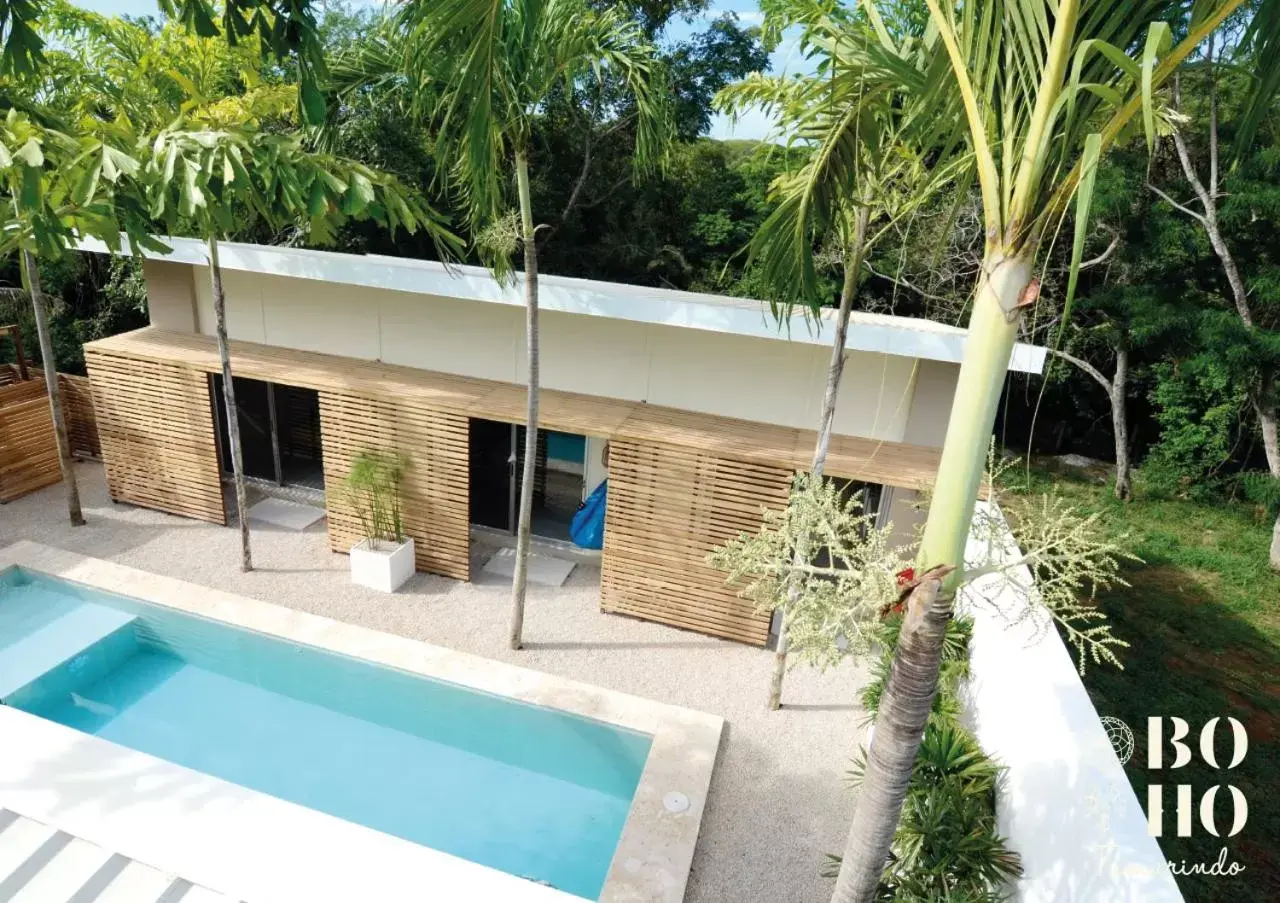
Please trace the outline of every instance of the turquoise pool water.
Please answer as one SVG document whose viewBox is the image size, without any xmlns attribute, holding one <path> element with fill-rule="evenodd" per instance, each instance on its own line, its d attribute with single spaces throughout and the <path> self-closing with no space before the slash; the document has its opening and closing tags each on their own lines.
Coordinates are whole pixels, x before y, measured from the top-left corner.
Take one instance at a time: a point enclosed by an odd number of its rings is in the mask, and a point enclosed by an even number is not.
<svg viewBox="0 0 1280 903">
<path fill-rule="evenodd" d="M 0 701 L 61 724 L 220 778 L 590 899 L 598 897 L 649 750 L 649 736 L 466 689 L 12 568 L 0 575 Z"/>
</svg>

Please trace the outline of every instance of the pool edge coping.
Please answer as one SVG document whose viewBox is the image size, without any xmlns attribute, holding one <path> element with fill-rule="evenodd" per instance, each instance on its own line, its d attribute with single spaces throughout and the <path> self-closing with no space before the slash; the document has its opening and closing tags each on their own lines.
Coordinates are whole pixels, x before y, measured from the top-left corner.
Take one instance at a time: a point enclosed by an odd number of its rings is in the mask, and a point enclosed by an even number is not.
<svg viewBox="0 0 1280 903">
<path fill-rule="evenodd" d="M 294 609 L 22 539 L 0 549 L 0 571 L 16 567 L 246 629 L 488 693 L 584 717 L 652 736 L 651 747 L 600 896 L 599 903 L 676 903 L 683 901 L 725 722 L 721 717 L 608 689 Z M 666 804 L 672 793 L 681 794 L 689 805 L 682 811 L 671 811 Z M 498 871 L 476 863 L 467 863 L 483 870 Z"/>
</svg>

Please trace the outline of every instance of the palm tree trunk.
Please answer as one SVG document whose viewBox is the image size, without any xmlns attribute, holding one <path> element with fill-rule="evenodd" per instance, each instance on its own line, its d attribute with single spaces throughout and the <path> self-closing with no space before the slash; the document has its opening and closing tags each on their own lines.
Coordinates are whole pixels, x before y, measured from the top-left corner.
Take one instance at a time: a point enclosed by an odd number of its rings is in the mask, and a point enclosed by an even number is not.
<svg viewBox="0 0 1280 903">
<path fill-rule="evenodd" d="M 1016 337 L 1023 297 L 1031 281 L 1032 248 L 1008 258 L 996 247 L 986 253 L 968 330 L 965 351 L 919 555 L 920 567 L 934 574 L 949 573 L 948 581 L 917 600 L 914 592 L 878 715 L 868 770 L 856 804 L 833 903 L 866 903 L 874 898 L 890 848 L 937 682 L 945 630 L 958 580 L 1002 388 Z"/>
<path fill-rule="evenodd" d="M 522 638 L 537 452 L 538 403 L 539 399 L 538 296 L 536 234 L 533 222 L 527 154 L 523 150 L 516 153 L 517 176 L 524 257 L 524 277 L 526 301 L 526 333 L 528 368 L 525 444 L 517 532 L 516 558 L 512 583 L 512 608 L 509 641 L 512 651 L 522 648 Z"/>
<path fill-rule="evenodd" d="M 869 208 L 859 207 L 855 215 L 855 228 L 853 240 L 845 255 L 844 277 L 837 316 L 833 343 L 811 471 L 815 478 L 821 477 L 829 447 L 839 388 L 846 356 L 846 341 L 851 308 L 857 293 L 858 278 L 865 250 L 866 231 L 869 219 Z M 778 637 L 767 708 L 775 711 L 781 708 L 781 698 L 789 647 L 784 613 L 779 619 Z M 808 556 L 809 549 L 798 546 L 794 558 L 796 564 L 803 564 Z M 793 583 L 788 590 L 789 602 L 794 604 L 800 590 L 798 583 Z"/>
<path fill-rule="evenodd" d="M 832 903 L 865 903 L 874 899 L 897 826 L 920 742 L 936 693 L 941 659 L 940 650 L 951 613 L 949 597 L 941 591 L 942 581 L 951 568 L 941 567 L 926 574 L 911 593 L 870 748 L 866 773 L 856 804 L 854 828 L 848 835 Z"/>
<path fill-rule="evenodd" d="M 953 583 L 957 580 L 992 435 L 996 413 L 1018 329 L 1020 303 L 1031 281 L 1030 252 L 1010 259 L 997 250 L 986 253 L 982 271 L 987 274 L 979 285 L 969 326 L 966 346 L 920 551 L 920 563 L 927 567 L 950 563 L 958 568 Z"/>
<path fill-rule="evenodd" d="M 242 552 L 241 569 L 246 572 L 253 570 L 251 552 L 243 458 L 226 326 L 225 299 L 221 278 L 217 239 L 211 236 L 208 240 L 208 250 L 216 326 L 217 341 L 220 359 L 224 398 L 237 506 L 237 517 L 241 536 Z"/>
<path fill-rule="evenodd" d="M 1128 349 L 1121 345 L 1116 348 L 1115 371 L 1109 391 L 1115 443 L 1116 471 L 1115 494 L 1117 498 L 1127 501 L 1131 499 L 1132 494 L 1126 402 L 1128 359 Z"/>
<path fill-rule="evenodd" d="M 42 288 L 36 260 L 31 251 L 23 249 L 20 256 L 21 275 L 32 301 L 39 345 L 58 452 L 59 464 L 67 498 L 69 520 L 72 526 L 81 526 L 85 523 L 82 512 L 76 477 L 74 472 L 61 397 L 55 358 L 52 346 L 46 303 Z"/>
</svg>

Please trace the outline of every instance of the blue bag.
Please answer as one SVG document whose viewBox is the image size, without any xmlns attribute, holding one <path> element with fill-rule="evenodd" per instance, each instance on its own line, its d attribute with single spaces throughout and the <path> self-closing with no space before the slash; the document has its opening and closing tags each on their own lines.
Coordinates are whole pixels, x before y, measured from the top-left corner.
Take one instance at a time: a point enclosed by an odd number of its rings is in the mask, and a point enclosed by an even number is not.
<svg viewBox="0 0 1280 903">
<path fill-rule="evenodd" d="M 590 494 L 573 516 L 570 527 L 570 536 L 574 543 L 583 548 L 597 550 L 602 549 L 603 545 L 607 490 L 607 480 L 605 480 Z"/>
</svg>

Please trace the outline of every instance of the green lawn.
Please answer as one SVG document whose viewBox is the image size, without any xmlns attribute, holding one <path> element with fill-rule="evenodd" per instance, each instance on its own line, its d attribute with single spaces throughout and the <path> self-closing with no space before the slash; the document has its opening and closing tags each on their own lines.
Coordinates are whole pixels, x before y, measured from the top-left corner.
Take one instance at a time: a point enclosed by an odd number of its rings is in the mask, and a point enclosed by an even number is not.
<svg viewBox="0 0 1280 903">
<path fill-rule="evenodd" d="M 1092 666 L 1084 681 L 1100 715 L 1117 716 L 1133 728 L 1138 746 L 1126 770 L 1144 807 L 1149 783 L 1191 783 L 1197 816 L 1192 839 L 1165 838 L 1160 841 L 1167 859 L 1212 862 L 1226 845 L 1229 858 L 1247 867 L 1238 877 L 1179 877 L 1186 900 L 1274 903 L 1280 896 L 1280 760 L 1280 576 L 1270 571 L 1266 560 L 1272 527 L 1248 505 L 1155 500 L 1117 501 L 1102 477 L 1040 471 L 1032 473 L 1032 488 L 1045 489 L 1051 483 L 1086 511 L 1103 511 L 1108 531 L 1129 536 L 1129 549 L 1145 562 L 1127 568 L 1124 575 L 1130 586 L 1113 588 L 1099 598 L 1118 634 L 1132 645 L 1123 653 L 1124 670 Z M 1146 722 L 1149 715 L 1180 716 L 1190 722 L 1194 763 L 1178 771 L 1149 772 L 1146 767 Z M 1232 771 L 1215 771 L 1199 760 L 1198 728 L 1212 717 L 1232 715 L 1244 724 L 1251 742 L 1246 760 Z M 1209 835 L 1198 823 L 1199 798 L 1205 789 L 1216 784 L 1232 784 L 1243 790 L 1249 805 L 1248 824 L 1238 836 L 1223 840 Z M 1218 823 L 1224 833 L 1230 829 L 1232 807 L 1225 787 L 1217 799 Z M 1174 791 L 1166 790 L 1166 832 L 1174 833 Z M 1230 756 L 1230 732 L 1223 727 L 1219 736 L 1219 757 Z"/>
</svg>

